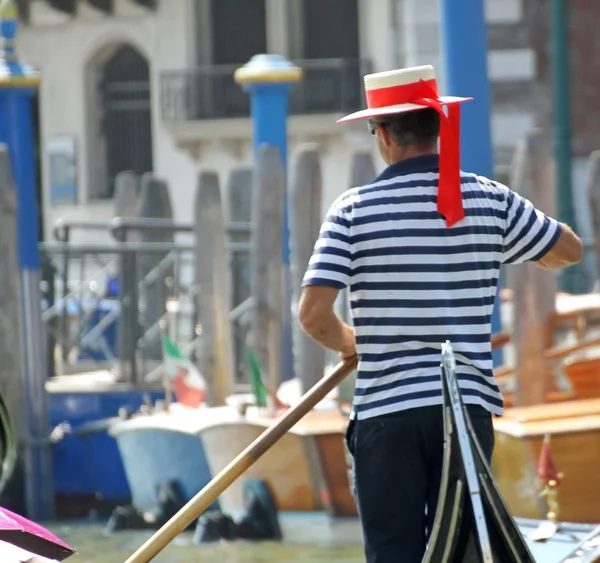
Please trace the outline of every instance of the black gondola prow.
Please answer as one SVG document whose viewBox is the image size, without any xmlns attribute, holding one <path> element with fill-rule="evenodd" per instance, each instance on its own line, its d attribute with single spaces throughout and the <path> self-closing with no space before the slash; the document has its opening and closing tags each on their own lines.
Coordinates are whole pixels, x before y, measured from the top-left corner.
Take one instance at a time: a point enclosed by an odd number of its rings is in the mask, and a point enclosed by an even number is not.
<svg viewBox="0 0 600 563">
<path fill-rule="evenodd" d="M 442 381 L 445 437 L 443 471 L 437 511 L 429 544 L 422 563 L 536 563 L 515 522 L 508 511 L 498 491 L 471 424 L 468 413 L 464 407 L 456 375 L 456 361 L 450 341 L 442 345 L 441 377 Z"/>
</svg>

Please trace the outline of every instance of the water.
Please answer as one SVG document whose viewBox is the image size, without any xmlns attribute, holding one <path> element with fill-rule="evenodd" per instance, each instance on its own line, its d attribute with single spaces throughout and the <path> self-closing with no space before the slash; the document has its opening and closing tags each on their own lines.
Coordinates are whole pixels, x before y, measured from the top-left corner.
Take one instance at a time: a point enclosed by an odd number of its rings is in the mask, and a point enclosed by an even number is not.
<svg viewBox="0 0 600 563">
<path fill-rule="evenodd" d="M 365 561 L 360 546 L 347 547 L 320 542 L 315 546 L 264 542 L 258 543 L 234 542 L 193 546 L 192 541 L 192 533 L 187 532 L 182 534 L 158 556 L 154 559 L 152 563 L 192 563 L 217 561 L 221 563 L 288 563 L 309 561 L 313 563 L 361 563 Z M 123 563 L 130 556 L 151 536 L 152 532 L 129 531 L 116 533 L 109 536 L 103 535 L 103 524 L 74 523 L 57 523 L 46 526 L 79 552 L 66 560 L 69 563 Z"/>
<path fill-rule="evenodd" d="M 284 537 L 291 539 L 283 543 L 268 543 L 226 542 L 193 546 L 191 532 L 183 533 L 154 559 L 152 563 L 197 563 L 201 562 L 236 563 L 289 563 L 309 561 L 313 563 L 364 563 L 364 557 L 360 540 L 361 535 L 356 522 L 349 522 L 328 526 L 322 520 L 311 518 L 296 518 L 282 524 Z M 118 532 L 108 536 L 103 533 L 104 524 L 96 522 L 58 523 L 46 526 L 79 552 L 67 559 L 67 563 L 123 563 L 153 534 L 149 531 L 134 531 Z M 564 530 L 547 542 L 527 542 L 537 563 L 561 563 L 574 549 L 577 544 L 589 536 L 595 525 L 563 524 Z M 538 526 L 537 521 L 520 520 L 520 526 L 525 538 Z"/>
</svg>

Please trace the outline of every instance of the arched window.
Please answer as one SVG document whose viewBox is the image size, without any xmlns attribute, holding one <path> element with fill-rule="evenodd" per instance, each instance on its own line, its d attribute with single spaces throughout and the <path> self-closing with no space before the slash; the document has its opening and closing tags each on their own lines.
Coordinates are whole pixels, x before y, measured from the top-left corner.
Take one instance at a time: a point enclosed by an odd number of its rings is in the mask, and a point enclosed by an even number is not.
<svg viewBox="0 0 600 563">
<path fill-rule="evenodd" d="M 121 171 L 132 171 L 139 175 L 153 170 L 152 144 L 150 68 L 148 62 L 140 52 L 128 45 L 121 45 L 104 59 L 103 63 L 96 66 L 92 87 L 95 89 L 91 114 L 95 113 L 96 125 L 93 135 L 90 154 L 92 174 L 91 198 L 111 198 L 114 192 L 115 178 Z"/>
</svg>

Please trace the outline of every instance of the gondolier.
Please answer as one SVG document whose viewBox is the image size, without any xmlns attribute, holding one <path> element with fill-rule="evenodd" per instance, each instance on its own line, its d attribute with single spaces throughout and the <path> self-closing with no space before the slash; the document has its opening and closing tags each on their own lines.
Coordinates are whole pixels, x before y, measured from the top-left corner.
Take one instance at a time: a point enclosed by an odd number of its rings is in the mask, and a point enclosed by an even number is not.
<svg viewBox="0 0 600 563">
<path fill-rule="evenodd" d="M 531 261 L 544 268 L 558 268 L 578 262 L 582 255 L 582 243 L 569 227 L 541 213 L 530 202 L 497 182 L 460 170 L 460 105 L 470 98 L 439 97 L 433 66 L 425 66 L 368 75 L 364 78 L 368 108 L 339 120 L 366 119 L 387 167 L 371 184 L 348 190 L 329 208 L 304 279 L 298 317 L 303 329 L 319 343 L 346 358 L 358 354 L 359 366 L 347 441 L 354 458 L 356 492 L 368 563 L 420 563 L 435 514 L 442 466 L 443 447 L 442 394 L 439 368 L 441 342 L 450 341 L 457 359 L 456 374 L 482 449 L 490 460 L 494 444 L 491 414 L 502 414 L 502 397 L 492 373 L 491 318 L 501 264 L 513 264 Z M 333 311 L 339 290 L 348 286 L 354 327 L 345 324 Z"/>
</svg>

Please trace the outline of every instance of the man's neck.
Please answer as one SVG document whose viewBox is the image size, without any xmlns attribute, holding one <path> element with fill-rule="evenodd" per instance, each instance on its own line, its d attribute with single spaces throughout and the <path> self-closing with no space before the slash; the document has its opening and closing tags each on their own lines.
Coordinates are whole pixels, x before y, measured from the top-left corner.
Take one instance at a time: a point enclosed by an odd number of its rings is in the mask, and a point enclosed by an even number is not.
<svg viewBox="0 0 600 563">
<path fill-rule="evenodd" d="M 398 147 L 391 156 L 390 164 L 394 164 L 405 160 L 422 156 L 437 154 L 437 147 L 431 147 L 427 149 L 423 149 L 413 146 L 407 147 Z"/>
</svg>

